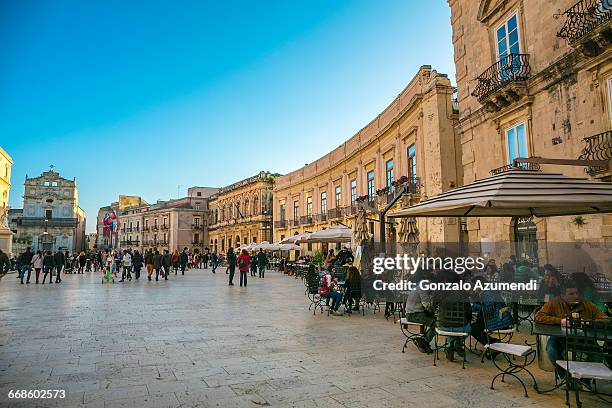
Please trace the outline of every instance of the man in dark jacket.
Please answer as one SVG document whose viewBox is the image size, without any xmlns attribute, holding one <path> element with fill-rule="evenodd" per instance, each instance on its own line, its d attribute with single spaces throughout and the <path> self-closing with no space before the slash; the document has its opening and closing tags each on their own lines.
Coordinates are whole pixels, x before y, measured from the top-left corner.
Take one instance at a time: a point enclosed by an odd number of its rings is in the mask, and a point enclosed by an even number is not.
<svg viewBox="0 0 612 408">
<path fill-rule="evenodd" d="M 231 247 L 228 250 L 226 258 L 228 263 L 229 275 L 229 285 L 233 287 L 233 279 L 235 272 L 235 270 L 237 259 L 236 255 Z"/>
<path fill-rule="evenodd" d="M 165 280 L 168 280 L 168 276 L 170 272 L 172 264 L 172 259 L 170 254 L 168 250 L 164 250 L 164 254 L 162 260 L 162 264 L 164 272 L 164 276 Z"/>
<path fill-rule="evenodd" d="M 43 259 L 43 272 L 44 272 L 42 284 L 44 285 L 47 274 L 49 275 L 49 284 L 53 283 L 53 281 L 52 274 L 54 266 L 55 266 L 54 257 L 51 252 L 52 251 L 47 251 L 44 256 Z"/>
<path fill-rule="evenodd" d="M 212 271 L 214 274 L 218 265 L 218 255 L 216 251 L 213 251 L 212 255 L 211 256 L 211 263 Z"/>
<path fill-rule="evenodd" d="M 27 276 L 26 283 L 29 283 L 31 274 L 31 266 L 33 255 L 30 247 L 27 247 L 25 252 L 20 255 L 21 265 L 21 270 L 19 271 L 19 275 L 22 285 L 24 282 L 24 276 L 27 270 Z"/>
<path fill-rule="evenodd" d="M 267 258 L 266 260 L 266 255 L 261 248 L 260 249 L 257 255 L 257 263 L 259 272 L 259 276 L 260 278 L 264 278 L 266 264 Z"/>
<path fill-rule="evenodd" d="M 188 261 L 187 247 L 186 246 L 182 252 L 181 251 L 180 258 L 180 264 L 182 275 L 184 275 L 185 271 Z"/>
<path fill-rule="evenodd" d="M 153 269 L 155 269 L 156 278 L 155 279 L 157 282 L 159 279 L 159 273 L 162 269 L 163 258 L 161 254 L 156 250 L 153 256 L 152 261 Z M 150 277 L 149 275 L 149 279 L 150 281 Z"/>
<path fill-rule="evenodd" d="M 65 257 L 64 253 L 60 250 L 58 250 L 54 255 L 54 261 L 56 272 L 56 283 L 60 283 L 61 281 L 60 274 L 62 271 L 64 267 L 65 263 Z"/>
</svg>

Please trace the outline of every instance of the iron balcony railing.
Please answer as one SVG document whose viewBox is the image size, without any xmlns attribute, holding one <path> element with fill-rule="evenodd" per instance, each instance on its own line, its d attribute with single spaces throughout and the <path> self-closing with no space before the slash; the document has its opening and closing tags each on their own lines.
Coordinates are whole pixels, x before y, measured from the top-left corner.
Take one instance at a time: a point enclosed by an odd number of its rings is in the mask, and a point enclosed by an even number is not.
<svg viewBox="0 0 612 408">
<path fill-rule="evenodd" d="M 582 153 L 579 158 L 585 160 L 612 160 L 612 131 L 608 131 L 599 134 L 584 138 L 585 146 Z M 592 166 L 590 166 L 585 170 L 591 175 L 607 171 L 607 168 Z"/>
<path fill-rule="evenodd" d="M 540 171 L 540 164 L 531 163 L 513 162 L 513 163 L 490 170 L 491 175 L 494 175 L 509 171 L 516 170 L 539 171 Z"/>
<path fill-rule="evenodd" d="M 192 229 L 202 229 L 204 224 L 195 224 L 195 223 L 191 225 Z"/>
<path fill-rule="evenodd" d="M 612 0 L 580 0 L 562 14 L 566 17 L 565 23 L 557 34 L 558 37 L 564 38 L 571 42 L 575 42 L 604 23 L 612 18 Z"/>
<path fill-rule="evenodd" d="M 330 219 L 334 219 L 341 218 L 342 216 L 342 208 L 335 208 L 328 210 L 327 217 Z"/>
<path fill-rule="evenodd" d="M 294 219 L 291 221 L 293 226 L 296 227 L 300 225 L 300 220 L 296 218 L 297 219 Z"/>
<path fill-rule="evenodd" d="M 493 93 L 497 91 L 507 84 L 516 81 L 524 81 L 528 78 L 530 71 L 529 58 L 529 54 L 508 54 L 492 65 L 480 75 L 476 78 L 477 84 L 471 95 L 475 97 L 481 102 Z"/>
<path fill-rule="evenodd" d="M 309 225 L 314 223 L 314 220 L 312 215 L 307 215 L 305 216 L 301 216 L 300 219 L 300 224 L 303 225 Z"/>
<path fill-rule="evenodd" d="M 328 218 L 327 216 L 327 212 L 322 213 L 318 214 L 315 217 L 316 222 L 326 222 Z"/>
<path fill-rule="evenodd" d="M 287 226 L 287 220 L 279 220 L 275 221 L 275 228 L 286 228 Z"/>
<path fill-rule="evenodd" d="M 18 219 L 18 225 L 25 226 L 36 226 L 59 227 L 76 227 L 78 224 L 78 218 L 55 218 L 33 217 L 23 217 Z"/>
</svg>

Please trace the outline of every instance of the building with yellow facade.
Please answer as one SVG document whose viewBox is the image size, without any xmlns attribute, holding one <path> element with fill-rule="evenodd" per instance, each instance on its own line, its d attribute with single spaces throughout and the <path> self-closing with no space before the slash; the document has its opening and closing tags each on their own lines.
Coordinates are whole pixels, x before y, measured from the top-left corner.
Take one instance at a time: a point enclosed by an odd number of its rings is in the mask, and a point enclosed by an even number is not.
<svg viewBox="0 0 612 408">
<path fill-rule="evenodd" d="M 305 231 L 312 232 L 340 224 L 351 227 L 361 202 L 373 209 L 381 209 L 394 198 L 400 188 L 398 181 L 408 186 L 409 199 L 396 206 L 409 205 L 457 186 L 462 179 L 461 155 L 454 128 L 458 113 L 452 99 L 453 89 L 447 76 L 437 72 L 429 66 L 422 66 L 414 77 L 386 109 L 373 119 L 362 129 L 335 149 L 313 162 L 277 179 L 274 190 L 274 242 Z M 443 242 L 460 240 L 460 225 L 456 219 L 418 219 L 421 241 Z M 375 241 L 380 241 L 380 225 L 370 213 L 368 225 Z M 397 229 L 389 223 L 386 232 L 389 243 L 396 239 Z"/>
<path fill-rule="evenodd" d="M 272 200 L 273 186 L 278 174 L 262 171 L 256 175 L 222 188 L 215 194 L 211 196 L 209 202 L 210 214 L 208 226 L 208 248 L 224 254 L 231 247 L 237 247 L 242 244 L 259 243 L 266 241 L 271 242 L 273 238 L 272 227 Z"/>
<path fill-rule="evenodd" d="M 460 170 L 464 184 L 507 170 L 515 158 L 538 157 L 546 159 L 612 159 L 612 35 L 612 8 L 599 1 L 587 0 L 561 0 L 554 2 L 515 0 L 449 0 L 460 113 L 456 128 L 462 152 Z M 471 218 L 465 221 L 470 242 L 495 241 L 517 241 L 516 254 L 521 257 L 534 257 L 545 248 L 547 241 L 604 241 L 612 239 L 612 214 L 575 217 L 525 218 Z M 610 180 L 610 169 L 605 167 L 563 166 L 548 163 L 524 165 L 527 169 L 558 173 L 573 176 Z"/>
<path fill-rule="evenodd" d="M 11 175 L 11 170 L 13 162 L 11 158 L 5 150 L 0 146 L 0 250 L 8 254 L 10 254 L 12 250 L 12 235 L 13 235 L 8 226 L 8 202 L 11 185 L 10 181 Z"/>
</svg>

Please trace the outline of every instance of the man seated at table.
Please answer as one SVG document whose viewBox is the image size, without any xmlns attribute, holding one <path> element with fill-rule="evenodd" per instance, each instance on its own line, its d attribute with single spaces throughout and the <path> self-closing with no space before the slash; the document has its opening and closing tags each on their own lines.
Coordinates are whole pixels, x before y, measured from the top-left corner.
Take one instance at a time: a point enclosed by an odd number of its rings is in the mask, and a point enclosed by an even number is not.
<svg viewBox="0 0 612 408">
<path fill-rule="evenodd" d="M 604 320 L 609 318 L 605 314 L 598 309 L 596 305 L 589 301 L 581 300 L 579 291 L 576 282 L 569 280 L 564 283 L 560 296 L 552 299 L 542 306 L 535 315 L 535 322 L 539 324 L 545 324 L 566 326 L 567 317 L 571 317 L 577 314 L 582 320 Z M 546 350 L 558 376 L 562 378 L 565 371 L 556 365 L 556 361 L 564 359 L 563 353 L 565 348 L 565 338 L 560 336 L 551 336 L 547 343 Z"/>
<path fill-rule="evenodd" d="M 412 275 L 410 281 L 415 283 L 417 289 L 407 291 L 407 296 L 405 306 L 405 312 L 407 321 L 422 324 L 424 331 L 422 337 L 417 337 L 414 342 L 420 352 L 430 355 L 433 351 L 430 344 L 435 334 L 435 314 L 433 310 L 433 297 L 431 292 L 423 290 L 419 286 L 419 282 L 425 279 L 432 280 L 431 274 L 420 269 L 416 273 Z"/>
</svg>

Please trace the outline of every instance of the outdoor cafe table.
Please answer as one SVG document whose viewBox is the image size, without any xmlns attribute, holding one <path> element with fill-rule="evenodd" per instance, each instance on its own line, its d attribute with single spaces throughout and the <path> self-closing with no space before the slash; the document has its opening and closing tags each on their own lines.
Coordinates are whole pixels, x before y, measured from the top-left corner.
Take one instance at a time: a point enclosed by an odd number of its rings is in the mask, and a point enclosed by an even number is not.
<svg viewBox="0 0 612 408">
<path fill-rule="evenodd" d="M 536 337 L 536 347 L 538 363 L 539 368 L 545 371 L 552 372 L 554 371 L 554 367 L 546 350 L 546 345 L 548 340 L 551 336 L 564 337 L 565 334 L 560 325 L 539 324 L 537 322 L 533 327 L 532 332 Z"/>
</svg>

